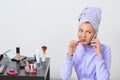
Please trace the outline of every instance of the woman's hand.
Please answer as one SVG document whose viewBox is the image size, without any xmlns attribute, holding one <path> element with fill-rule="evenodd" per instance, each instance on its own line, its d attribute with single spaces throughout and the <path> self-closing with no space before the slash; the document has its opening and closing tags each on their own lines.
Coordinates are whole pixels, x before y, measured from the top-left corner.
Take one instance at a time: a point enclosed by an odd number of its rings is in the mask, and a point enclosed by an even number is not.
<svg viewBox="0 0 120 80">
<path fill-rule="evenodd" d="M 98 38 L 96 39 L 92 39 L 91 43 L 91 47 L 92 45 L 97 55 L 100 56 L 101 54 L 101 48 L 100 50 L 101 45 L 99 39 Z"/>
<path fill-rule="evenodd" d="M 68 48 L 68 55 L 71 56 L 72 56 L 75 51 L 78 44 L 78 41 L 73 40 L 69 43 Z"/>
</svg>

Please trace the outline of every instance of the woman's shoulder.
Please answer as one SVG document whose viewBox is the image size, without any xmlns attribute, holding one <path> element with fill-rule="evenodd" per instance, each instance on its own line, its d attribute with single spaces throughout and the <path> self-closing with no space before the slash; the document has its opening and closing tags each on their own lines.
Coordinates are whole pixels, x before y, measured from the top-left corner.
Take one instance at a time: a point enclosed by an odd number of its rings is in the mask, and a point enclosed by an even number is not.
<svg viewBox="0 0 120 80">
<path fill-rule="evenodd" d="M 101 43 L 101 48 L 104 49 L 110 49 L 110 46 L 106 44 Z"/>
<path fill-rule="evenodd" d="M 110 54 L 111 53 L 111 49 L 110 46 L 102 43 L 101 45 L 101 49 L 102 53 L 107 54 L 107 53 Z"/>
</svg>

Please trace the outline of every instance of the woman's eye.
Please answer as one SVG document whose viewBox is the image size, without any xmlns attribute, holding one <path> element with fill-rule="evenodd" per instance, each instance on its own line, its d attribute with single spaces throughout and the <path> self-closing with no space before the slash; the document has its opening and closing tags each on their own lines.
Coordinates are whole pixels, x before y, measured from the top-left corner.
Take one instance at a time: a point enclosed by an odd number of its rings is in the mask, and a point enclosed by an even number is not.
<svg viewBox="0 0 120 80">
<path fill-rule="evenodd" d="M 92 33 L 88 31 L 87 34 L 88 34 Z"/>
<path fill-rule="evenodd" d="M 81 28 L 79 31 L 80 32 L 82 32 Z"/>
</svg>

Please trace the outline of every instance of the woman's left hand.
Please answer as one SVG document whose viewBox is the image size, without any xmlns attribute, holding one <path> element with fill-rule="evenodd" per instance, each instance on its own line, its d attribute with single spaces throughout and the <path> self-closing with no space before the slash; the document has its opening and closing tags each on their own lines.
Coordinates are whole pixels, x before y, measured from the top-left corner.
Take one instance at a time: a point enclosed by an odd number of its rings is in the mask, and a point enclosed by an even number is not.
<svg viewBox="0 0 120 80">
<path fill-rule="evenodd" d="M 99 39 L 97 37 L 96 39 L 92 39 L 91 43 L 91 47 L 92 45 L 97 55 L 100 56 L 101 54 L 101 48 L 100 50 L 101 45 Z"/>
</svg>

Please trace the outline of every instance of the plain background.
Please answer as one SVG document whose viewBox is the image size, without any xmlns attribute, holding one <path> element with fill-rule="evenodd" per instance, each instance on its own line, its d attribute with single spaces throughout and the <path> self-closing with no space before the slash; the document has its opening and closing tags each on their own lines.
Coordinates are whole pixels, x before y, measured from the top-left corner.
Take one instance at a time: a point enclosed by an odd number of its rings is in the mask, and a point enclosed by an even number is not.
<svg viewBox="0 0 120 80">
<path fill-rule="evenodd" d="M 114 80 L 120 80 L 120 69 L 119 71 L 120 65 L 120 50 L 119 52 L 120 39 L 119 35 L 120 29 L 120 8 L 119 10 L 120 5 L 120 1 L 118 0 L 0 0 L 0 53 L 2 53 L 9 49 L 13 49 L 13 52 L 18 45 L 21 49 L 21 54 L 28 56 L 33 56 L 36 51 L 34 50 L 39 49 L 41 50 L 41 46 L 44 45 L 48 46 L 47 52 L 47 56 L 51 58 L 50 63 L 51 73 L 51 79 L 58 80 L 56 79 L 61 79 L 60 76 L 61 67 L 64 61 L 67 52 L 67 48 L 69 41 L 74 40 L 72 39 L 77 40 L 77 27 L 78 29 L 77 21 L 80 14 L 83 9 L 88 6 L 96 6 L 101 8 L 102 12 L 102 18 L 99 30 L 99 34 L 98 36 L 100 39 L 101 43 L 104 43 L 110 46 L 112 51 L 111 73 L 111 79 Z M 71 79 L 76 80 L 76 75 L 74 71 L 71 77 Z"/>
</svg>

